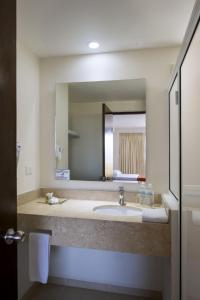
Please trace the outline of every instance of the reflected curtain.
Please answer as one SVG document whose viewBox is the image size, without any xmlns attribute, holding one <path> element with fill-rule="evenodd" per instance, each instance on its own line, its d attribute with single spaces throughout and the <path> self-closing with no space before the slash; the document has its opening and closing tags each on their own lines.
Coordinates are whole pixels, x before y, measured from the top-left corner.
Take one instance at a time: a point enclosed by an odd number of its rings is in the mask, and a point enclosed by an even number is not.
<svg viewBox="0 0 200 300">
<path fill-rule="evenodd" d="M 144 133 L 120 133 L 119 136 L 119 161 L 120 169 L 122 173 L 133 174 L 137 174 L 144 175 L 145 173 L 145 163 L 144 159 L 145 155 L 144 151 L 145 141 L 145 137 Z"/>
</svg>

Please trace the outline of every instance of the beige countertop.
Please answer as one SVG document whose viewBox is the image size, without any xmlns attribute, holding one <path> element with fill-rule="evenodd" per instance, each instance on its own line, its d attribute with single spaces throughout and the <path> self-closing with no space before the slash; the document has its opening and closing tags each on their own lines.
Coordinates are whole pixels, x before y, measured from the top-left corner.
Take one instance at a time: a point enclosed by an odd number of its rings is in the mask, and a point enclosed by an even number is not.
<svg viewBox="0 0 200 300">
<path fill-rule="evenodd" d="M 137 222 L 142 223 L 142 216 L 114 216 L 97 213 L 92 210 L 97 206 L 110 205 L 118 205 L 117 200 L 116 202 L 112 201 L 98 201 L 70 199 L 65 202 L 61 204 L 51 205 L 45 203 L 45 198 L 39 198 L 24 204 L 18 206 L 18 214 L 26 214 L 46 216 L 52 216 L 66 218 L 73 218 L 103 220 L 117 221 L 130 222 Z M 131 202 L 127 202 L 126 207 L 146 208 L 139 204 Z"/>
<path fill-rule="evenodd" d="M 117 205 L 117 201 L 106 201 L 70 199 L 61 204 L 51 205 L 45 203 L 45 198 L 43 197 L 25 203 L 18 206 L 18 227 L 26 232 L 37 230 L 50 230 L 52 233 L 51 244 L 60 246 L 79 247 L 91 248 L 108 250 L 135 253 L 139 253 L 147 255 L 166 256 L 170 256 L 170 228 L 169 224 L 153 223 L 142 222 L 142 216 L 129 217 L 125 216 L 113 216 L 100 214 L 93 211 L 93 207 L 104 205 Z M 126 206 L 135 207 L 141 207 L 138 203 L 128 202 Z"/>
</svg>

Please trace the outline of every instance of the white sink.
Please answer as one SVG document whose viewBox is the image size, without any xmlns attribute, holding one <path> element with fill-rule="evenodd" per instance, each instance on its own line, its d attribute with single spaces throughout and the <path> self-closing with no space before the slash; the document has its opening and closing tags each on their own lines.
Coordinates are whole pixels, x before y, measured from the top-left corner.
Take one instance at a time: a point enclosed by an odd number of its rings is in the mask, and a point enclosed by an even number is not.
<svg viewBox="0 0 200 300">
<path fill-rule="evenodd" d="M 136 208 L 128 206 L 110 205 L 104 205 L 102 206 L 98 206 L 93 208 L 93 211 L 97 213 L 105 215 L 118 216 L 142 216 L 142 209 L 138 208 Z"/>
</svg>

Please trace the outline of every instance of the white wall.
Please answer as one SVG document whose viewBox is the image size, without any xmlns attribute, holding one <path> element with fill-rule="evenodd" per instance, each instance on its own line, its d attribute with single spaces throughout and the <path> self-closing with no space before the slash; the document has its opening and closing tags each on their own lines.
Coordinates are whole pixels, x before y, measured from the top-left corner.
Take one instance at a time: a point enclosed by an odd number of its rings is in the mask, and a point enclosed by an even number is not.
<svg viewBox="0 0 200 300">
<path fill-rule="evenodd" d="M 138 99 L 134 99 L 132 100 L 128 100 L 130 101 L 125 100 L 119 101 L 107 101 L 101 102 L 106 104 L 111 109 L 111 111 L 115 112 L 119 112 L 142 111 L 146 111 L 146 101 L 144 100 Z"/>
<path fill-rule="evenodd" d="M 39 151 L 40 139 L 39 134 L 40 130 L 39 107 L 39 61 L 35 55 L 31 51 L 21 44 L 17 44 L 17 49 L 17 140 L 21 145 L 22 147 L 17 168 L 17 192 L 19 194 L 40 188 L 40 155 Z M 19 300 L 31 285 L 28 279 L 28 245 L 27 241 L 18 246 L 18 272 Z M 26 168 L 31 169 L 31 174 L 26 176 Z"/>
<path fill-rule="evenodd" d="M 132 254 L 108 251 L 89 249 L 70 248 L 58 247 L 52 247 L 51 251 L 50 276 L 57 277 L 80 280 L 97 283 L 102 283 L 119 286 L 142 289 L 161 291 L 163 282 L 163 266 L 164 259 L 160 257 L 145 256 L 137 254 Z"/>
<path fill-rule="evenodd" d="M 60 57 L 41 59 L 41 95 L 41 187 L 60 187 L 103 188 L 107 189 L 113 187 L 112 183 L 108 184 L 102 183 L 85 183 L 56 181 L 54 178 L 55 160 L 54 149 L 54 121 L 55 98 L 55 87 L 57 82 L 71 82 L 94 81 L 108 80 L 131 79 L 146 78 L 146 84 L 147 133 L 147 173 L 148 181 L 153 183 L 154 189 L 158 192 L 168 191 L 168 102 L 166 96 L 166 91 L 170 75 L 170 67 L 176 60 L 178 54 L 179 48 L 161 48 L 159 49 L 148 49 L 133 51 L 89 55 L 85 55 L 66 57 Z"/>
<path fill-rule="evenodd" d="M 86 102 L 82 103 L 70 103 L 70 125 L 71 129 L 76 131 L 79 135 L 79 138 L 70 138 L 69 145 L 70 145 L 69 152 L 69 167 L 71 171 L 71 175 L 73 179 L 92 180 L 100 180 L 102 173 L 102 104 L 99 102 Z"/>
<path fill-rule="evenodd" d="M 143 128 L 143 130 L 146 126 L 146 114 L 141 113 L 139 114 L 128 114 L 114 115 L 113 118 L 113 128 L 115 129 L 119 129 L 126 128 L 124 129 Z"/>
<path fill-rule="evenodd" d="M 25 47 L 18 43 L 17 48 L 17 141 L 21 144 L 22 148 L 19 159 L 17 170 L 17 182 L 18 194 L 19 194 L 40 188 L 40 147 L 39 149 L 40 142 L 40 138 L 39 134 L 40 130 L 39 115 L 39 61 L 33 53 Z M 28 175 L 27 172 L 32 174 Z"/>
</svg>

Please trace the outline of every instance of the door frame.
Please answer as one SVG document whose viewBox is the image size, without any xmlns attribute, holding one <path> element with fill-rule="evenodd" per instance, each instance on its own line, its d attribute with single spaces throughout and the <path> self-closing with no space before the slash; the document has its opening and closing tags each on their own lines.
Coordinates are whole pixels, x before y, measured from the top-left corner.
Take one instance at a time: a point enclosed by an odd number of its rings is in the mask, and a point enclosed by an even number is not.
<svg viewBox="0 0 200 300">
<path fill-rule="evenodd" d="M 8 228 L 12 228 L 17 231 L 17 187 L 16 164 L 16 0 L 1 0 L 0 3 L 0 81 L 0 137 L 1 141 L 0 154 L 0 164 L 1 168 L 0 177 L 1 186 L 0 193 L 0 231 L 1 235 L 0 244 L 0 259 L 1 264 L 0 271 L 1 293 L 2 297 L 5 293 L 5 299 L 17 299 L 18 286 L 17 283 L 17 245 L 14 243 L 8 246 L 3 239 L 3 237 Z"/>
</svg>

